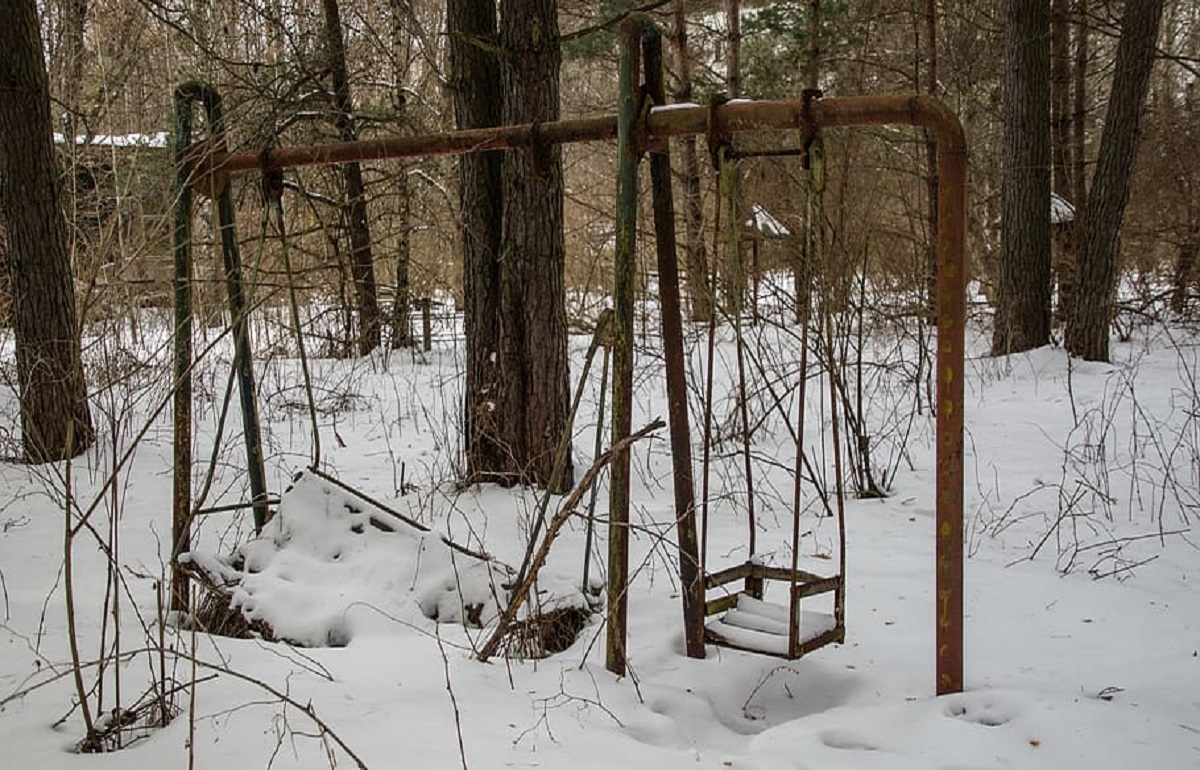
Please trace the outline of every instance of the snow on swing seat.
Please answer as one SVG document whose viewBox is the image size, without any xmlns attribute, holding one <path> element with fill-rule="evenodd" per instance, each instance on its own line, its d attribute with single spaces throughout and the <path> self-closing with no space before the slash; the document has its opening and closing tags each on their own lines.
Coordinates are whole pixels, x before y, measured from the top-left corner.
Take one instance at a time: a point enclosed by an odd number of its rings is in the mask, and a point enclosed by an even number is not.
<svg viewBox="0 0 1200 770">
<path fill-rule="evenodd" d="M 738 593 L 735 605 L 719 617 L 706 622 L 706 635 L 711 643 L 748 651 L 790 658 L 788 626 L 790 610 L 786 606 L 760 600 L 744 593 Z M 834 641 L 840 641 L 836 619 L 832 614 L 801 609 L 798 616 L 799 647 L 802 654 Z"/>
</svg>

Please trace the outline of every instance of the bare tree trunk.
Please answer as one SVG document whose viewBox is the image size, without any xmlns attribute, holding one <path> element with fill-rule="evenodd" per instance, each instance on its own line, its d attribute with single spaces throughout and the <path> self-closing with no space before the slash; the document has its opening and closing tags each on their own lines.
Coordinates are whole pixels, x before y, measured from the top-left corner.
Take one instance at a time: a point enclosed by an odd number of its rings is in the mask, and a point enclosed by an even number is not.
<svg viewBox="0 0 1200 770">
<path fill-rule="evenodd" d="M 392 324 L 391 345 L 393 349 L 412 347 L 414 343 L 414 337 L 411 320 L 412 301 L 410 282 L 411 242 L 411 189 L 408 178 L 407 164 L 403 164 L 396 174 L 395 183 L 400 208 L 395 214 L 395 226 L 397 230 L 395 249 L 395 294 L 392 311 Z"/>
<path fill-rule="evenodd" d="M 370 228 L 361 166 L 357 161 L 341 165 L 345 187 L 345 201 L 343 213 L 349 233 L 351 246 L 350 261 L 354 284 L 359 320 L 358 353 L 365 356 L 379 346 L 381 324 L 373 262 Z M 351 92 L 349 82 L 338 0 L 322 0 L 324 14 L 328 65 L 332 81 L 337 130 L 342 141 L 355 141 L 357 137 Z"/>
<path fill-rule="evenodd" d="M 500 381 L 498 434 L 511 453 L 507 470 L 517 480 L 538 482 L 559 493 L 573 486 L 574 468 L 569 459 L 561 478 L 552 478 L 556 450 L 567 429 L 570 393 L 564 283 L 563 175 L 561 146 L 535 144 L 532 148 L 504 152 L 501 173 L 503 222 L 500 277 L 499 350 Z M 559 118 L 559 76 L 561 63 L 556 0 L 502 0 L 500 17 L 502 124 L 551 122 Z"/>
<path fill-rule="evenodd" d="M 730 182 L 721 181 L 722 194 L 728 196 L 729 220 L 723 227 L 726 234 L 725 259 L 719 263 L 725 277 L 723 299 L 729 313 L 740 313 L 745 299 L 747 271 L 740 264 L 736 264 L 740 258 L 741 213 L 744 209 L 740 170 L 736 161 L 731 159 Z M 740 29 L 740 0 L 724 0 L 724 12 L 726 25 L 725 46 L 725 94 L 730 99 L 741 98 L 740 59 L 741 34 Z M 718 206 L 724 205 L 718 195 Z"/>
<path fill-rule="evenodd" d="M 411 193 L 408 177 L 408 163 L 401 163 L 396 175 L 395 190 L 400 206 L 394 225 L 397 229 L 395 264 L 395 294 L 392 311 L 391 347 L 395 349 L 413 346 L 412 327 L 410 321 L 411 303 L 409 273 L 411 253 Z M 411 16 L 411 0 L 390 0 L 395 91 L 393 98 L 396 120 L 402 124 L 406 113 L 407 95 L 405 91 L 407 58 L 404 54 L 409 36 L 405 31 L 404 21 Z"/>
<path fill-rule="evenodd" d="M 88 0 L 61 0 L 58 4 L 61 23 L 61 37 L 55 49 L 51 64 L 54 76 L 52 81 L 57 90 L 57 95 L 66 111 L 66 126 L 62 128 L 70 137 L 79 134 L 80 96 L 84 71 L 85 31 L 88 9 Z"/>
<path fill-rule="evenodd" d="M 1007 0 L 1005 26 L 1003 178 L 1001 279 L 996 299 L 992 355 L 1003 355 L 1028 350 L 1049 343 L 1050 335 L 1050 101 L 1049 0 Z"/>
<path fill-rule="evenodd" d="M 1075 231 L 1079 232 L 1087 198 L 1086 175 L 1087 160 L 1086 141 L 1087 91 L 1086 82 L 1089 53 L 1089 31 L 1088 24 L 1089 0 L 1076 0 L 1078 6 L 1075 30 L 1075 59 L 1073 71 L 1072 148 L 1071 157 L 1072 161 L 1070 190 L 1076 210 Z M 1069 314 L 1071 305 L 1067 305 Z"/>
<path fill-rule="evenodd" d="M 708 320 L 712 315 L 713 302 L 708 283 L 708 261 L 703 230 L 704 225 L 699 166 L 695 136 L 688 135 L 677 140 L 680 146 L 680 166 L 685 188 L 684 201 L 685 223 L 685 271 L 690 303 L 691 319 L 699 321 Z M 685 0 L 675 0 L 672 12 L 673 25 L 671 38 L 677 85 L 671 96 L 676 103 L 689 103 L 693 98 L 690 57 L 687 40 Z"/>
<path fill-rule="evenodd" d="M 1193 223 L 1178 246 L 1178 251 L 1174 267 L 1173 282 L 1170 304 L 1173 311 L 1177 313 L 1184 313 L 1188 308 L 1189 293 L 1197 278 L 1197 257 L 1200 252 L 1200 224 L 1193 218 Z"/>
<path fill-rule="evenodd" d="M 85 124 L 81 115 L 81 92 L 84 70 L 85 40 L 88 0 L 60 0 L 58 7 L 61 23 L 61 36 L 51 59 L 51 85 L 57 89 L 56 95 L 63 111 L 62 120 L 54 127 L 69 138 L 59 149 L 68 159 L 68 179 L 76 176 L 79 148 L 73 138 L 82 134 Z M 79 256 L 80 246 L 87 240 L 81 237 L 79 192 L 76 185 L 70 185 L 61 190 L 65 211 L 69 212 L 66 221 L 67 255 L 79 270 L 81 262 Z"/>
<path fill-rule="evenodd" d="M 1109 361 L 1109 332 L 1117 284 L 1120 234 L 1131 185 L 1131 176 L 1141 133 L 1145 103 L 1163 9 L 1163 0 L 1144 0 L 1126 4 L 1118 46 L 1112 87 L 1090 192 L 1088 196 L 1079 243 L 1076 297 L 1066 330 L 1065 346 L 1069 354 L 1088 360 Z"/>
<path fill-rule="evenodd" d="M 725 50 L 726 84 L 726 94 L 728 98 L 735 99 L 740 97 L 740 47 L 741 42 L 740 21 L 740 0 L 724 0 L 724 12 L 726 23 Z"/>
<path fill-rule="evenodd" d="M 0 328 L 5 328 L 11 325 L 12 321 L 10 270 L 8 255 L 7 232 L 2 213 L 2 207 L 0 207 Z"/>
<path fill-rule="evenodd" d="M 83 378 L 72 272 L 67 252 L 58 173 L 54 160 L 48 84 L 35 0 L 12 0 L 0 29 L 0 171 L 0 210 L 6 223 L 24 453 L 29 462 L 53 461 L 79 454 L 93 443 L 94 435 Z"/>
<path fill-rule="evenodd" d="M 1200 208 L 1194 194 L 1186 198 L 1183 231 L 1177 247 L 1178 251 L 1174 268 L 1172 295 L 1170 300 L 1172 310 L 1178 313 L 1182 313 L 1188 310 L 1190 291 L 1197 281 L 1197 258 L 1200 254 Z M 1183 120 L 1188 121 L 1187 116 L 1196 115 L 1195 80 L 1185 87 L 1183 99 Z M 1196 135 L 1194 125 L 1185 125 L 1182 132 L 1187 146 L 1194 146 L 1194 141 L 1187 141 Z M 1195 186 L 1184 177 L 1179 180 L 1182 188 L 1186 190 Z"/>
<path fill-rule="evenodd" d="M 467 478 L 471 481 L 496 480 L 497 470 L 505 467 L 507 450 L 496 431 L 500 408 L 498 364 L 501 211 L 500 158 L 499 152 L 463 154 L 458 160 L 460 181 L 459 192 L 463 262 L 464 325 L 466 345 L 464 422 Z M 495 1 L 491 0 L 447 0 L 447 23 L 451 80 L 456 126 L 460 129 L 494 126 L 500 124 L 500 82 Z"/>
<path fill-rule="evenodd" d="M 1069 0 L 1051 0 L 1051 107 L 1053 172 L 1052 177 L 1052 191 L 1078 208 L 1079 202 L 1072 191 L 1071 168 L 1072 121 L 1071 104 L 1071 76 Z M 1058 290 L 1058 301 L 1055 307 L 1055 319 L 1065 321 L 1074 283 L 1074 221 L 1053 224 L 1057 249 L 1052 261 L 1053 273 Z"/>
</svg>

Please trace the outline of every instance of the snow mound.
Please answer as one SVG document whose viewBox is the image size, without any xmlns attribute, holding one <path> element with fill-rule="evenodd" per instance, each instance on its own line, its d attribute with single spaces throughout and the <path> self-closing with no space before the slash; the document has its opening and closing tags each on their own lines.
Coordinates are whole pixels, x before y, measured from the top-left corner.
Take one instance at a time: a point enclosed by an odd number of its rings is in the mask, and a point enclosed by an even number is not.
<svg viewBox="0 0 1200 770">
<path fill-rule="evenodd" d="M 421 623 L 413 608 L 429 620 L 483 626 L 496 619 L 508 599 L 506 586 L 512 571 L 503 564 L 451 544 L 437 534 L 383 510 L 310 473 L 300 473 L 281 498 L 278 511 L 257 538 L 242 545 L 229 557 L 198 552 L 183 554 L 180 560 L 195 567 L 229 595 L 230 607 L 239 611 L 252 627 L 269 629 L 272 637 L 305 646 L 345 646 L 369 619 L 385 618 L 407 623 Z"/>
</svg>

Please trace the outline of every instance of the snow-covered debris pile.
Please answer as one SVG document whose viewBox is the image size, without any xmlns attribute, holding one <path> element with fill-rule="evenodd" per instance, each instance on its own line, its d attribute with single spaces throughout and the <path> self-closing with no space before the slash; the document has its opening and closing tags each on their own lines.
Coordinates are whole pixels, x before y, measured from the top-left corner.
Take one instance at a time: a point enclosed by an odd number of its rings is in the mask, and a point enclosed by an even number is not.
<svg viewBox="0 0 1200 770">
<path fill-rule="evenodd" d="M 507 586 L 512 571 L 503 564 L 450 544 L 440 536 L 370 504 L 311 473 L 301 473 L 282 497 L 276 514 L 263 529 L 261 536 L 239 546 L 233 554 L 225 557 L 194 551 L 179 557 L 246 621 L 245 627 L 267 637 L 306 646 L 340 646 L 349 643 L 360 620 L 383 617 L 419 623 L 415 611 L 432 620 L 482 626 L 494 620 L 507 602 Z"/>
<path fill-rule="evenodd" d="M 768 238 L 777 239 L 790 237 L 791 233 L 786 226 L 781 223 L 762 205 L 756 203 L 752 205 L 751 216 L 745 223 L 745 227 L 752 229 Z"/>
<path fill-rule="evenodd" d="M 1064 198 L 1052 192 L 1050 209 L 1051 223 L 1054 225 L 1064 224 L 1074 221 L 1076 212 L 1074 205 Z"/>
</svg>

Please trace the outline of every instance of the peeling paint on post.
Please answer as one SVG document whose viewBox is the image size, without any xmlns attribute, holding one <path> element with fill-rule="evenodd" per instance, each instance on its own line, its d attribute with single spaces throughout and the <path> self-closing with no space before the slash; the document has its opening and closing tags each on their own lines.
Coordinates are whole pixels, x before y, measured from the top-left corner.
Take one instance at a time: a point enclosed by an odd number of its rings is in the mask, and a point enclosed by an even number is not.
<svg viewBox="0 0 1200 770">
<path fill-rule="evenodd" d="M 961 692 L 963 688 L 963 434 L 965 303 L 965 224 L 966 146 L 960 123 L 949 110 L 933 102 L 938 156 L 938 215 L 937 288 L 938 339 L 937 366 L 942 375 L 938 380 L 937 444 L 936 563 L 936 585 L 939 615 L 936 632 L 936 690 L 938 694 Z"/>
<path fill-rule="evenodd" d="M 632 17 L 621 26 L 618 133 L 619 169 L 617 200 L 617 236 L 613 289 L 614 314 L 611 442 L 614 446 L 631 432 L 633 345 L 633 317 L 635 282 L 636 234 L 639 149 L 636 125 L 640 103 L 640 87 L 638 81 L 640 66 L 639 46 L 644 22 Z M 615 674 L 625 675 L 626 668 L 630 455 L 626 448 L 613 453 L 610 469 L 609 550 L 607 608 L 606 667 Z"/>
</svg>

